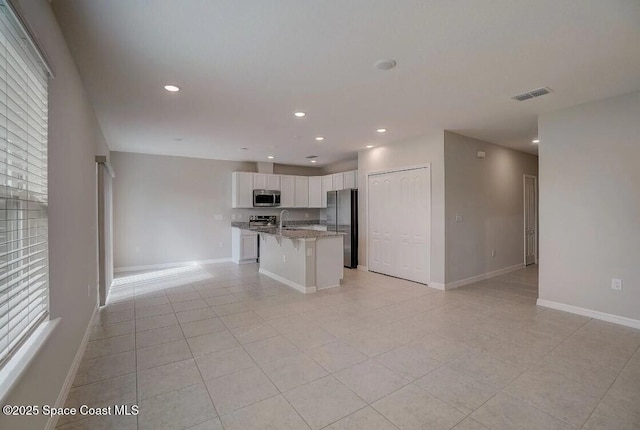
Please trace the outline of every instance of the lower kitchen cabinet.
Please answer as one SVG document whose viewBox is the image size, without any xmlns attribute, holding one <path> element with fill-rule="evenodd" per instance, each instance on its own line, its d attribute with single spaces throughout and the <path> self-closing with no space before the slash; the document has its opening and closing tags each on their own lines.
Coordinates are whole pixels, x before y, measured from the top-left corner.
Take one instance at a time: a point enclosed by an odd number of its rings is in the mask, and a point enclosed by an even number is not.
<svg viewBox="0 0 640 430">
<path fill-rule="evenodd" d="M 258 237 L 257 233 L 239 229 L 241 228 L 232 227 L 232 261 L 237 264 L 250 263 L 255 263 L 258 257 L 258 245 L 257 243 Z"/>
</svg>

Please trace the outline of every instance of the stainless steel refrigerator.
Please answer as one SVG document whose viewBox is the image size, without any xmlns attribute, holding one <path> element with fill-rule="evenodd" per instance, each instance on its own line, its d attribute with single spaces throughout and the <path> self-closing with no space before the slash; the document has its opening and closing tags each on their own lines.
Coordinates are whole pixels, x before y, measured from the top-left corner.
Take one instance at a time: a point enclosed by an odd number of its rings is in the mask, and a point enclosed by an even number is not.
<svg viewBox="0 0 640 430">
<path fill-rule="evenodd" d="M 327 192 L 327 230 L 345 233 L 344 240 L 344 266 L 348 268 L 356 268 L 358 263 L 358 189 L 348 189 L 344 190 Z"/>
</svg>

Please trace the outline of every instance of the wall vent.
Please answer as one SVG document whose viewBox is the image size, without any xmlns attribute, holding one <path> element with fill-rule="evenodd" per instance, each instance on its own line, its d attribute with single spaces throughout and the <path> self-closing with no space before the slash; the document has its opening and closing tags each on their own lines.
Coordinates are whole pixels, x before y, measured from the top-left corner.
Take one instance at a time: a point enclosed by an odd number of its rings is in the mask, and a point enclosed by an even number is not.
<svg viewBox="0 0 640 430">
<path fill-rule="evenodd" d="M 522 101 L 542 96 L 550 93 L 551 89 L 547 87 L 542 87 L 525 92 L 512 97 L 512 99 L 519 101 Z"/>
<path fill-rule="evenodd" d="M 317 155 L 310 155 L 305 157 L 307 159 L 314 159 L 318 157 Z"/>
</svg>

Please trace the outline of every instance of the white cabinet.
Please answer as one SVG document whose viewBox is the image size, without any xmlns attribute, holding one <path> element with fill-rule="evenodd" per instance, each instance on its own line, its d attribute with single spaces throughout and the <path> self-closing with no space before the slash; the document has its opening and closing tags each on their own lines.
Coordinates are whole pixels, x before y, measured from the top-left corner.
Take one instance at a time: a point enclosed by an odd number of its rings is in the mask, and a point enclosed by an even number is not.
<svg viewBox="0 0 640 430">
<path fill-rule="evenodd" d="M 245 172 L 233 172 L 232 181 L 232 208 L 253 208 L 253 189 L 260 189 L 277 190 L 281 191 L 281 208 L 327 208 L 326 195 L 329 191 L 357 188 L 357 171 L 352 171 L 313 177 Z"/>
<path fill-rule="evenodd" d="M 343 173 L 337 173 L 332 175 L 333 177 L 333 190 L 339 191 L 344 189 L 344 177 Z"/>
<path fill-rule="evenodd" d="M 232 261 L 237 264 L 250 263 L 256 262 L 257 257 L 257 243 L 258 237 L 257 233 L 233 227 L 232 230 Z"/>
<path fill-rule="evenodd" d="M 309 177 L 301 176 L 295 176 L 295 190 L 294 207 L 298 207 L 305 208 L 309 207 Z"/>
<path fill-rule="evenodd" d="M 253 189 L 280 190 L 280 175 L 269 174 L 261 173 L 253 173 Z"/>
<path fill-rule="evenodd" d="M 322 177 L 316 176 L 318 177 L 309 177 L 309 208 L 318 208 L 322 207 Z M 325 196 L 325 202 L 326 200 L 326 194 Z M 325 205 L 326 208 L 326 202 Z"/>
<path fill-rule="evenodd" d="M 322 177 L 321 188 L 321 200 L 321 207 L 326 209 L 327 205 L 327 192 L 333 190 L 333 175 L 327 175 Z"/>
<path fill-rule="evenodd" d="M 348 189 L 357 188 L 357 171 L 347 171 L 349 172 L 344 172 L 343 175 L 344 189 Z"/>
<path fill-rule="evenodd" d="M 249 208 L 253 207 L 253 195 L 254 183 L 253 184 L 254 174 L 250 172 L 232 172 L 232 208 Z"/>
<path fill-rule="evenodd" d="M 295 193 L 295 177 L 287 175 L 282 175 L 280 179 L 281 195 L 281 208 L 290 208 L 294 207 Z"/>
</svg>

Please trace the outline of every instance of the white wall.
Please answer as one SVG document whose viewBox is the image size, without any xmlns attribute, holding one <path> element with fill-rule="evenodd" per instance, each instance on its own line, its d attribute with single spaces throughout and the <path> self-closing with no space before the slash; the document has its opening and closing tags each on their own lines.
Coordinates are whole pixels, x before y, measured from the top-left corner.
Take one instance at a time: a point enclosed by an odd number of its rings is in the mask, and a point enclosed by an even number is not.
<svg viewBox="0 0 640 430">
<path fill-rule="evenodd" d="M 4 403 L 15 405 L 54 405 L 85 332 L 97 300 L 97 281 L 96 258 L 97 249 L 96 176 L 95 154 L 108 155 L 108 149 L 77 70 L 48 2 L 41 0 L 21 0 L 17 3 L 52 63 L 56 76 L 49 81 L 49 155 L 48 159 L 49 207 L 50 311 L 52 318 L 62 317 L 61 322 Z M 47 417 L 7 417 L 0 414 L 0 428 L 14 430 L 43 428 Z"/>
<path fill-rule="evenodd" d="M 441 131 L 430 135 L 415 138 L 393 144 L 360 151 L 358 155 L 359 217 L 359 265 L 367 266 L 367 217 L 366 206 L 367 184 L 367 173 L 423 164 L 431 163 L 431 242 L 431 282 L 445 284 L 445 271 L 444 267 L 445 259 L 444 215 L 445 211 L 444 198 L 444 135 Z M 400 221 L 403 214 L 399 213 Z"/>
<path fill-rule="evenodd" d="M 523 174 L 538 176 L 538 157 L 450 132 L 444 131 L 445 156 L 446 282 L 451 283 L 523 263 L 524 241 L 524 227 Z M 485 151 L 487 158 L 477 158 L 477 151 Z M 456 222 L 456 214 L 462 215 L 462 222 Z M 492 248 L 496 250 L 495 257 L 490 256 Z"/>
<path fill-rule="evenodd" d="M 231 209 L 231 180 L 233 171 L 256 171 L 256 164 L 252 162 L 240 162 L 118 152 L 112 152 L 111 160 L 116 176 L 113 181 L 114 215 L 114 264 L 116 268 L 219 259 L 231 257 L 231 220 L 233 215 L 245 222 L 251 214 L 277 215 L 281 211 L 277 208 L 249 209 Z M 292 219 L 319 219 L 318 209 L 289 210 Z M 304 166 L 295 170 L 298 174 L 310 172 Z M 215 220 L 215 214 L 223 215 L 221 220 Z"/>
<path fill-rule="evenodd" d="M 540 299 L 546 300 L 640 320 L 640 91 L 541 115 L 539 119 L 540 156 Z M 610 289 L 611 278 L 622 278 L 624 291 L 617 292 Z"/>
</svg>

